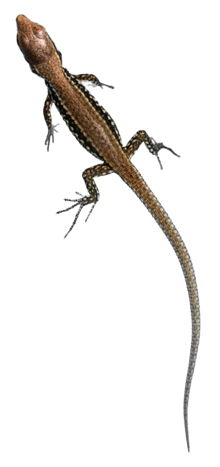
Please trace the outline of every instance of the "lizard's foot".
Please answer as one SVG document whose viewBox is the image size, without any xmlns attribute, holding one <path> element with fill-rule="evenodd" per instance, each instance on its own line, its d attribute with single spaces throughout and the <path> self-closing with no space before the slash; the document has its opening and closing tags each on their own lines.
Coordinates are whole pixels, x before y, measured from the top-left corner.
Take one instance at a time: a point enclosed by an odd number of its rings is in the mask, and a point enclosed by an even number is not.
<svg viewBox="0 0 220 467">
<path fill-rule="evenodd" d="M 151 139 L 154 145 L 154 148 L 156 152 L 156 154 L 155 154 L 157 158 L 160 165 L 161 169 L 163 169 L 163 167 L 160 159 L 158 155 L 158 153 L 162 148 L 166 149 L 174 154 L 175 156 L 179 157 L 181 156 L 176 153 L 170 148 L 164 145 L 162 144 L 164 143 L 157 143 L 151 136 Z"/>
<path fill-rule="evenodd" d="M 55 128 L 60 124 L 55 124 L 57 125 L 51 125 L 50 130 L 49 128 L 48 133 L 45 141 L 45 145 L 47 145 L 47 151 L 49 151 L 50 141 L 52 137 L 52 141 L 54 144 L 54 131 L 58 132 Z"/>
<path fill-rule="evenodd" d="M 74 220 L 70 228 L 64 237 L 65 238 L 66 238 L 73 228 L 80 214 L 80 213 L 84 206 L 85 206 L 88 204 L 93 203 L 93 205 L 85 221 L 86 222 L 94 208 L 97 201 L 91 196 L 83 196 L 79 193 L 77 192 L 75 193 L 83 197 L 74 200 L 70 199 L 64 199 L 64 201 L 66 201 L 76 203 L 71 206 L 63 210 L 57 212 L 57 214 L 58 214 L 69 211 L 70 210 L 77 206 L 79 206 L 79 208 Z"/>
</svg>

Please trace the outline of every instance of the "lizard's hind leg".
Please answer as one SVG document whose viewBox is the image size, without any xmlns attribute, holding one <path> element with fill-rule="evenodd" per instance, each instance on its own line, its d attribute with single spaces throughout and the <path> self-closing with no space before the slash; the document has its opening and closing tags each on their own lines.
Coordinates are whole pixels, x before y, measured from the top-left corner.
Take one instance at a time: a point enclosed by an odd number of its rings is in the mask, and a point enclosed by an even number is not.
<svg viewBox="0 0 220 467">
<path fill-rule="evenodd" d="M 111 167 L 108 164 L 105 163 L 101 164 L 96 164 L 86 168 L 81 173 L 81 177 L 87 193 L 81 193 L 79 190 L 72 193 L 82 199 L 64 198 L 60 201 L 70 202 L 71 204 L 64 209 L 60 209 L 54 213 L 55 215 L 60 214 L 71 211 L 76 208 L 77 209 L 76 214 L 73 218 L 71 223 L 67 230 L 61 239 L 65 240 L 68 238 L 78 222 L 86 206 L 91 205 L 84 219 L 84 224 L 88 223 L 97 206 L 100 202 L 102 197 L 101 195 L 101 191 L 95 179 L 99 177 L 104 177 L 107 175 L 111 175 L 113 171 Z"/>
</svg>

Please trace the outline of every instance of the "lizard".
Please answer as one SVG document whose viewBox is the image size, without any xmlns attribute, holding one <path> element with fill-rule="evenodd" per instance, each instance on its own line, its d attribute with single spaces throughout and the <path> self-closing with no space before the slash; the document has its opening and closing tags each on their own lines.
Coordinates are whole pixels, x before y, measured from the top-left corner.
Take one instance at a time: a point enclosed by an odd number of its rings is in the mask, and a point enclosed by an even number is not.
<svg viewBox="0 0 220 467">
<path fill-rule="evenodd" d="M 54 133 L 57 125 L 52 125 L 51 107 L 54 103 L 70 130 L 82 146 L 98 159 L 101 163 L 85 170 L 82 174 L 89 196 L 84 196 L 76 192 L 81 197 L 75 200 L 65 199 L 74 203 L 69 207 L 57 213 L 65 212 L 78 206 L 79 208 L 72 224 L 65 237 L 69 234 L 76 222 L 83 207 L 92 204 L 89 215 L 99 199 L 99 192 L 95 183 L 94 178 L 114 173 L 118 174 L 123 181 L 131 188 L 152 215 L 167 237 L 175 251 L 181 265 L 187 286 L 191 311 L 192 333 L 189 361 L 184 392 L 183 411 L 186 440 L 188 451 L 190 450 L 188 419 L 188 408 L 190 389 L 199 346 L 200 330 L 200 313 L 197 283 L 192 262 L 186 247 L 179 233 L 164 209 L 131 161 L 132 157 L 143 142 L 151 153 L 156 156 L 162 169 L 161 162 L 158 153 L 161 149 L 166 149 L 179 157 L 173 150 L 162 143 L 158 143 L 143 130 L 137 132 L 130 140 L 127 145 L 123 147 L 120 134 L 114 121 L 106 111 L 96 100 L 83 84 L 90 83 L 95 86 L 113 88 L 113 86 L 102 84 L 95 75 L 89 74 L 74 75 L 62 66 L 62 54 L 57 48 L 44 27 L 31 21 L 24 15 L 18 15 L 16 19 L 17 25 L 17 43 L 26 60 L 29 64 L 32 72 L 44 79 L 48 92 L 43 111 L 48 130 L 45 143 L 49 151 L 50 141 L 54 141 Z"/>
</svg>

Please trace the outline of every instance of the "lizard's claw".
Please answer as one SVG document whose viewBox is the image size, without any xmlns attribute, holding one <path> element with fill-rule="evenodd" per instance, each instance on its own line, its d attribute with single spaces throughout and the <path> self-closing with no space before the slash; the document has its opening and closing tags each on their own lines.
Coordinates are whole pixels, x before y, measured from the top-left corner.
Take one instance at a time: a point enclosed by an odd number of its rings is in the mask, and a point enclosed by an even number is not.
<svg viewBox="0 0 220 467">
<path fill-rule="evenodd" d="M 50 130 L 49 128 L 48 133 L 45 141 L 45 145 L 47 145 L 47 151 L 49 151 L 50 141 L 52 137 L 52 141 L 54 144 L 54 131 L 58 132 L 55 128 L 60 124 L 55 124 L 57 125 L 51 125 Z"/>
<path fill-rule="evenodd" d="M 91 201 L 91 198 L 87 196 L 83 196 L 79 193 L 77 192 L 75 193 L 83 197 L 77 199 L 71 200 L 73 199 L 64 199 L 64 201 L 66 201 L 76 203 L 71 206 L 63 210 L 57 212 L 57 214 L 58 214 L 69 211 L 70 210 L 77 206 L 79 206 L 79 208 L 74 220 L 70 228 L 64 237 L 65 238 L 66 238 L 73 228 L 80 214 L 80 213 L 84 206 L 93 202 L 93 205 L 85 221 L 85 223 L 88 219 L 95 206 L 96 202 L 97 201 Z"/>
<path fill-rule="evenodd" d="M 176 153 L 170 148 L 164 145 L 162 144 L 164 143 L 157 143 L 151 136 L 151 139 L 154 145 L 154 148 L 156 152 L 156 154 L 155 154 L 158 160 L 159 164 L 162 170 L 163 168 L 162 164 L 158 155 L 159 150 L 164 149 L 162 148 L 166 149 L 174 154 L 175 156 L 179 157 L 181 156 Z"/>
</svg>

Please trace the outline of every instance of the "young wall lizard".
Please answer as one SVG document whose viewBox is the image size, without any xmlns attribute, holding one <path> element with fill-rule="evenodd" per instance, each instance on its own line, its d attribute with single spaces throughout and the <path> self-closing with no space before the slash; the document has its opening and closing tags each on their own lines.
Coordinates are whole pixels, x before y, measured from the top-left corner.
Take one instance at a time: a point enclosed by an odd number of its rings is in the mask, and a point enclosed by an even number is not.
<svg viewBox="0 0 220 467">
<path fill-rule="evenodd" d="M 55 127 L 52 123 L 50 109 L 53 101 L 71 131 L 81 144 L 91 153 L 103 162 L 84 171 L 82 175 L 90 196 L 83 196 L 76 200 L 71 200 L 74 204 L 70 207 L 59 212 L 67 211 L 78 205 L 79 209 L 75 217 L 74 221 L 66 235 L 71 231 L 83 207 L 88 204 L 92 204 L 92 210 L 98 200 L 99 194 L 94 178 L 116 172 L 126 184 L 131 188 L 144 204 L 162 229 L 172 245 L 179 259 L 185 278 L 189 296 L 192 320 L 192 337 L 190 355 L 184 394 L 184 420 L 187 446 L 189 452 L 188 409 L 189 394 L 198 350 L 200 330 L 200 318 L 198 292 L 195 276 L 191 260 L 186 248 L 177 230 L 167 214 L 139 173 L 131 162 L 131 158 L 143 141 L 151 153 L 157 156 L 158 160 L 161 165 L 158 153 L 160 149 L 165 148 L 177 155 L 172 150 L 161 143 L 157 143 L 144 131 L 138 131 L 124 148 L 122 144 L 120 135 L 114 122 L 107 112 L 100 106 L 94 98 L 81 83 L 88 81 L 97 86 L 109 86 L 102 83 L 93 75 L 84 74 L 80 75 L 71 75 L 62 65 L 62 56 L 47 33 L 44 27 L 31 21 L 23 15 L 19 15 L 16 20 L 18 29 L 17 40 L 19 46 L 32 71 L 44 79 L 48 90 L 48 94 L 44 106 L 44 115 L 48 128 L 48 134 L 45 142 L 49 151 L 50 139 L 54 140 Z"/>
</svg>

